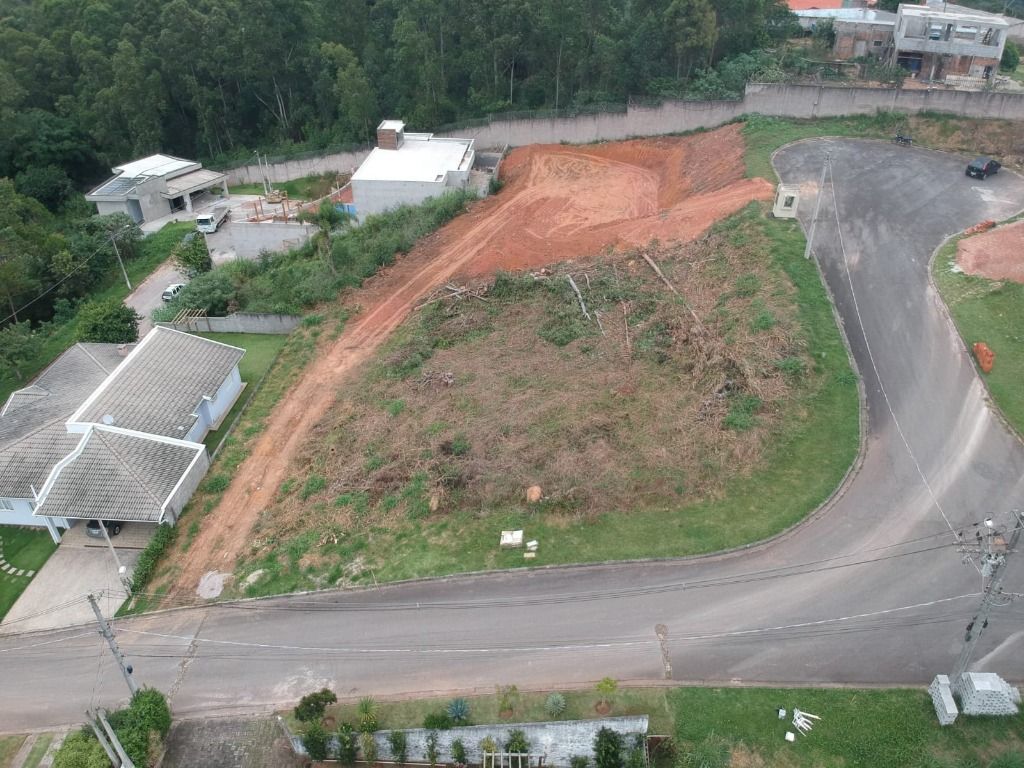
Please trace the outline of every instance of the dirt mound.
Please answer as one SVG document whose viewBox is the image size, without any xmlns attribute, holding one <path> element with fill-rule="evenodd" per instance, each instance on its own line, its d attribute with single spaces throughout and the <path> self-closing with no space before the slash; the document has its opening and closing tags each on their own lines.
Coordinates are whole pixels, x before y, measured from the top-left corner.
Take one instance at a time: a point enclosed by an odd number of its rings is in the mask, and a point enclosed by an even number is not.
<svg viewBox="0 0 1024 768">
<path fill-rule="evenodd" d="M 253 525 L 274 497 L 309 433 L 333 404 L 339 383 L 371 355 L 427 293 L 457 275 L 479 275 L 543 265 L 597 253 L 607 247 L 644 244 L 653 239 L 687 241 L 754 199 L 770 199 L 774 190 L 766 180 L 744 180 L 743 141 L 738 124 L 703 134 L 586 146 L 532 146 L 513 151 L 502 167 L 507 187 L 418 244 L 414 249 L 349 296 L 348 303 L 363 309 L 336 340 L 325 344 L 310 367 L 275 408 L 245 462 L 239 468 L 216 509 L 210 513 L 182 561 L 171 595 L 192 595 L 204 574 L 211 570 L 232 571 L 237 558 L 249 542 Z"/>
<path fill-rule="evenodd" d="M 1024 220 L 996 228 L 980 234 L 960 240 L 957 249 L 957 264 L 965 273 L 996 280 L 1010 280 L 1015 282 L 1024 283 Z"/>
<path fill-rule="evenodd" d="M 535 145 L 513 150 L 501 168 L 507 186 L 495 200 L 498 206 L 484 242 L 479 243 L 479 255 L 462 271 L 468 275 L 484 275 L 499 270 L 519 270 L 595 254 L 606 248 L 643 245 L 655 238 L 664 241 L 688 241 L 754 199 L 770 199 L 774 190 L 767 181 L 744 179 L 743 142 L 738 124 L 711 132 L 687 137 L 666 137 L 587 146 Z M 475 227 L 475 215 L 456 221 L 448 229 L 449 234 Z"/>
</svg>

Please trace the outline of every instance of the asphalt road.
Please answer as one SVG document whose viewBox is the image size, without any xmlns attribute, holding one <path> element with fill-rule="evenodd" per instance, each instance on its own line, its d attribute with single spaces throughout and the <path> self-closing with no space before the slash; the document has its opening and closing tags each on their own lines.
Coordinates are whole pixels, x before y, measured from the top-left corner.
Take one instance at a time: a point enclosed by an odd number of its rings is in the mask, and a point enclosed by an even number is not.
<svg viewBox="0 0 1024 768">
<path fill-rule="evenodd" d="M 673 680 L 689 682 L 922 684 L 951 668 L 982 584 L 978 572 L 962 562 L 950 530 L 1024 505 L 1024 450 L 986 405 L 984 391 L 928 277 L 929 256 L 944 237 L 986 218 L 1002 219 L 1024 207 L 1024 180 L 1006 172 L 982 183 L 964 177 L 962 158 L 875 142 L 815 140 L 788 146 L 775 159 L 783 180 L 805 185 L 799 214 L 808 226 L 826 151 L 831 153 L 832 180 L 824 186 L 813 245 L 864 379 L 868 430 L 862 467 L 837 502 L 788 536 L 752 551 L 698 560 L 555 569 L 456 578 L 344 593 L 327 593 L 159 614 L 118 622 L 117 634 L 141 682 L 171 691 L 178 716 L 255 710 L 292 702 L 306 691 L 326 685 L 347 696 L 481 689 L 508 682 L 524 687 L 581 684 L 610 675 L 625 681 L 660 681 L 666 676 L 655 625 L 665 624 Z M 127 690 L 91 627 L 0 640 L 0 730 L 74 722 L 90 703 L 116 704 Z M 1024 679 L 1024 611 L 1011 605 L 995 614 L 977 653 L 985 668 L 1011 679 Z M 1024 579 L 1024 556 L 1009 567 L 1006 589 L 1019 590 Z"/>
</svg>

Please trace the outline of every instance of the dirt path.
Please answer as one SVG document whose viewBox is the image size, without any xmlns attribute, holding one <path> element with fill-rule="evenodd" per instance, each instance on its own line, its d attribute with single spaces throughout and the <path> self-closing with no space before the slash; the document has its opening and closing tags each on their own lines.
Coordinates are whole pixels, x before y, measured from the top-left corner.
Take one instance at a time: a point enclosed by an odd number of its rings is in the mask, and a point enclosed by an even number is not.
<svg viewBox="0 0 1024 768">
<path fill-rule="evenodd" d="M 770 199 L 774 190 L 767 181 L 743 179 L 743 143 L 738 124 L 705 134 L 580 147 L 539 145 L 514 150 L 502 168 L 507 187 L 416 246 L 413 251 L 354 291 L 350 302 L 364 308 L 337 340 L 324 349 L 275 409 L 216 509 L 207 516 L 201 530 L 181 562 L 181 569 L 170 594 L 191 596 L 203 575 L 212 570 L 231 573 L 259 514 L 270 504 L 312 429 L 334 403 L 338 383 L 370 357 L 427 293 L 457 275 L 478 275 L 537 266 L 597 253 L 604 248 L 646 244 L 651 239 L 688 240 L 753 199 Z"/>
</svg>

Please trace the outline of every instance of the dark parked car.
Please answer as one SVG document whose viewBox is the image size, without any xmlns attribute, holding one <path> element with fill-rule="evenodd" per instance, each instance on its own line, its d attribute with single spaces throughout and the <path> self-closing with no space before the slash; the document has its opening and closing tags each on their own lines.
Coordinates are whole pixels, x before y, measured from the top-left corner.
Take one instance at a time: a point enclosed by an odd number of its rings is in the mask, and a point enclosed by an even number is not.
<svg viewBox="0 0 1024 768">
<path fill-rule="evenodd" d="M 965 173 L 968 176 L 983 179 L 998 172 L 1001 166 L 999 162 L 991 158 L 985 157 L 978 157 L 970 162 L 967 166 Z"/>
<path fill-rule="evenodd" d="M 98 538 L 105 538 L 101 529 L 101 521 L 95 520 L 89 520 L 86 526 L 86 534 L 91 537 Z M 106 527 L 109 535 L 114 536 L 120 533 L 122 525 L 119 521 L 111 521 L 103 520 L 102 525 Z"/>
</svg>

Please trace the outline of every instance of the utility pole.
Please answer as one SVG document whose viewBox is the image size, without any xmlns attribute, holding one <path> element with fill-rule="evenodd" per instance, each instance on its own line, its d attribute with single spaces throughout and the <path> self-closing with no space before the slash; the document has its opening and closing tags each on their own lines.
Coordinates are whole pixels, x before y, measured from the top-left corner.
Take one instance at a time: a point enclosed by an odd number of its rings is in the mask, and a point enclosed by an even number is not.
<svg viewBox="0 0 1024 768">
<path fill-rule="evenodd" d="M 823 164 L 818 193 L 805 248 L 805 260 L 811 257 L 812 248 L 821 202 L 824 195 L 824 191 L 826 175 L 830 165 L 830 153 L 826 153 L 825 159 Z"/>
<path fill-rule="evenodd" d="M 1005 573 L 1008 555 L 1016 550 L 1024 526 L 1024 522 L 1018 510 L 1014 510 L 1013 517 L 1014 525 L 1009 542 L 1005 542 L 1002 534 L 996 531 L 991 518 L 987 518 L 984 523 L 986 530 L 984 536 L 980 530 L 976 533 L 978 543 L 983 546 L 981 553 L 982 575 L 989 577 L 978 611 L 967 626 L 963 647 L 954 667 L 951 680 L 954 685 L 966 671 L 976 646 L 988 624 L 988 618 L 1002 592 L 1002 583 Z"/>
<path fill-rule="evenodd" d="M 90 710 L 86 710 L 87 721 L 94 734 L 106 753 L 112 765 L 117 765 L 120 761 L 119 757 L 112 746 L 104 732 L 98 724 L 98 719 Z"/>
<path fill-rule="evenodd" d="M 107 621 L 102 615 L 94 595 L 89 593 L 88 599 L 100 626 L 100 632 L 107 641 L 113 655 L 121 670 L 132 695 L 134 696 L 138 691 L 138 687 L 132 676 L 133 669 L 130 665 L 126 665 L 123 653 L 120 650 Z"/>
<path fill-rule="evenodd" d="M 100 528 L 117 567 L 119 578 L 129 596 L 131 595 L 131 582 L 127 575 L 127 569 L 122 563 L 114 548 L 106 526 L 103 520 L 99 520 Z"/>
<path fill-rule="evenodd" d="M 97 713 L 100 722 L 104 730 L 109 738 L 114 749 L 120 758 L 121 762 L 121 768 L 136 768 L 135 764 L 126 753 L 117 736 L 107 720 L 105 710 L 99 709 Z"/>
<path fill-rule="evenodd" d="M 123 261 L 116 243 L 116 238 L 127 228 L 124 228 L 115 233 L 110 234 L 110 238 L 115 254 L 120 266 L 124 279 L 129 290 L 133 289 L 126 271 Z"/>
</svg>

